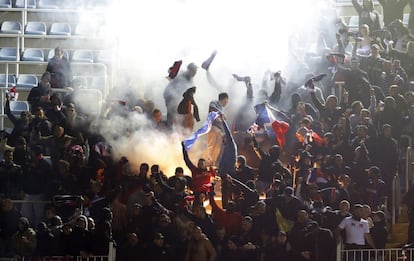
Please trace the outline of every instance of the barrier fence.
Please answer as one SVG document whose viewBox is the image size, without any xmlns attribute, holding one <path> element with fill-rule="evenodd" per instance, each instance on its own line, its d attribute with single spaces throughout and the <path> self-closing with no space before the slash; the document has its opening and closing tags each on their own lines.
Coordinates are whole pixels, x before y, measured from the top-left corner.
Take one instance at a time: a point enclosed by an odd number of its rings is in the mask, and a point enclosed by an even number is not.
<svg viewBox="0 0 414 261">
<path fill-rule="evenodd" d="M 57 256 L 37 257 L 32 257 L 10 258 L 0 258 L 0 261 L 115 261 L 116 259 L 116 248 L 113 242 L 109 242 L 109 250 L 108 255 L 102 256 L 89 256 L 85 257 L 79 256 Z"/>
<path fill-rule="evenodd" d="M 394 248 L 392 249 L 371 249 L 349 250 L 342 250 L 338 251 L 337 256 L 337 261 L 388 261 L 413 260 L 414 254 L 414 249 Z"/>
</svg>

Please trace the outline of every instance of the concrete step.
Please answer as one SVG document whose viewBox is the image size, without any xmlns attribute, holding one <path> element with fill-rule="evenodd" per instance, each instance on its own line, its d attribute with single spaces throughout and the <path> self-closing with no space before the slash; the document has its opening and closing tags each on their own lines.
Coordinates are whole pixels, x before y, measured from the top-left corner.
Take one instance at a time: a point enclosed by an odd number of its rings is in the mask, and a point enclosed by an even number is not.
<svg viewBox="0 0 414 261">
<path fill-rule="evenodd" d="M 409 223 L 397 223 L 393 225 L 392 224 L 392 228 L 391 233 L 407 233 L 408 229 Z"/>
<path fill-rule="evenodd" d="M 402 245 L 406 243 L 408 239 L 408 235 L 407 232 L 403 232 L 401 233 L 392 233 L 389 238 L 388 242 L 391 243 L 398 243 Z"/>
</svg>

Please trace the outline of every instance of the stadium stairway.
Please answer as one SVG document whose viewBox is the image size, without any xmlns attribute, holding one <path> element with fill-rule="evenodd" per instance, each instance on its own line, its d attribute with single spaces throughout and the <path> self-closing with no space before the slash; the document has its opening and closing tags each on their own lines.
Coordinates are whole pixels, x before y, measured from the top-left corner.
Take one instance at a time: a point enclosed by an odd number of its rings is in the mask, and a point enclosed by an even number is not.
<svg viewBox="0 0 414 261">
<path fill-rule="evenodd" d="M 401 205 L 401 213 L 398 218 L 396 224 L 392 225 L 387 244 L 386 243 L 386 248 L 399 248 L 406 244 L 408 239 L 408 225 L 409 227 L 408 219 L 407 208 L 405 205 Z"/>
</svg>

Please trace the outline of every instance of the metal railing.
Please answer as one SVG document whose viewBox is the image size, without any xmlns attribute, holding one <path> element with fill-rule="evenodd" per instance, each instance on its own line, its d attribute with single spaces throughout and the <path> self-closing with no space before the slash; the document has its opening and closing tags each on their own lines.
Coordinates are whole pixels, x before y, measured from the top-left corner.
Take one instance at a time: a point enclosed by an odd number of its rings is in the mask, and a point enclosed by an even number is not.
<svg viewBox="0 0 414 261">
<path fill-rule="evenodd" d="M 392 224 L 395 224 L 397 220 L 397 216 L 399 216 L 401 212 L 401 184 L 399 174 L 398 176 L 398 172 L 394 177 L 393 179 L 392 186 L 392 195 L 391 199 L 392 201 L 391 208 L 392 220 Z"/>
<path fill-rule="evenodd" d="M 347 250 L 339 249 L 337 252 L 337 257 L 336 261 L 386 261 L 413 260 L 414 254 L 414 249 L 410 248 L 407 249 L 403 248 L 394 248 L 390 249 L 369 249 Z"/>
<path fill-rule="evenodd" d="M 116 248 L 113 242 L 109 242 L 109 251 L 108 255 L 100 256 L 89 256 L 85 257 L 79 256 L 56 256 L 36 257 L 32 257 L 10 258 L 0 258 L 0 261 L 115 261 L 116 259 Z"/>
<path fill-rule="evenodd" d="M 412 180 L 412 175 L 411 171 L 413 167 L 412 166 L 413 158 L 412 137 L 409 135 L 401 135 L 399 141 L 400 145 L 404 139 L 408 142 L 402 144 L 407 144 L 407 146 L 400 146 L 400 153 L 405 156 L 404 169 L 404 176 L 402 177 L 404 182 L 404 193 L 408 192 L 409 187 Z"/>
</svg>

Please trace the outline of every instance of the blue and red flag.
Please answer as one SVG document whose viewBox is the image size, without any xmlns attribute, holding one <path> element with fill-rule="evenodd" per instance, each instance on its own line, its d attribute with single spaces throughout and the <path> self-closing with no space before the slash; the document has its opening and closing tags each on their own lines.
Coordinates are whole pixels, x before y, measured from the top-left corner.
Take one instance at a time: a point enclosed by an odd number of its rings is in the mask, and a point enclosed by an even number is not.
<svg viewBox="0 0 414 261">
<path fill-rule="evenodd" d="M 275 135 L 279 146 L 280 146 L 282 149 L 286 142 L 285 135 L 289 128 L 289 124 L 283 120 L 279 120 L 275 117 L 274 112 L 278 112 L 277 110 L 271 107 L 265 102 L 265 103 L 258 104 L 253 107 L 255 111 L 257 116 L 255 121 L 248 131 L 251 132 L 255 132 L 266 131 L 268 126 L 270 126 Z"/>
</svg>

